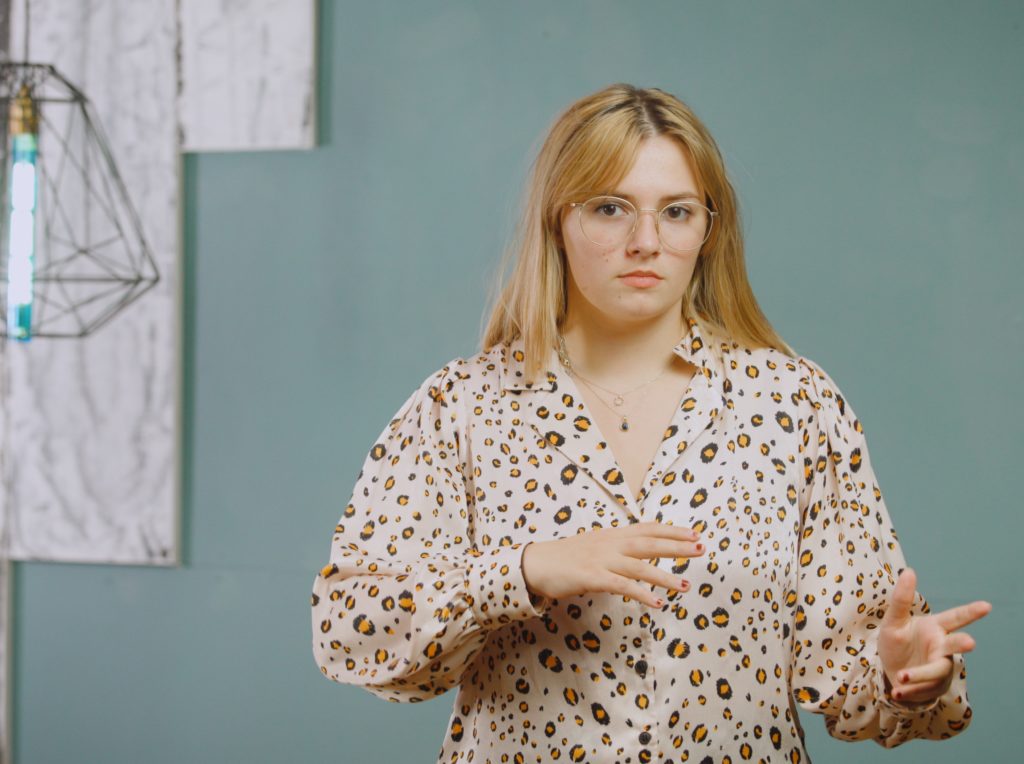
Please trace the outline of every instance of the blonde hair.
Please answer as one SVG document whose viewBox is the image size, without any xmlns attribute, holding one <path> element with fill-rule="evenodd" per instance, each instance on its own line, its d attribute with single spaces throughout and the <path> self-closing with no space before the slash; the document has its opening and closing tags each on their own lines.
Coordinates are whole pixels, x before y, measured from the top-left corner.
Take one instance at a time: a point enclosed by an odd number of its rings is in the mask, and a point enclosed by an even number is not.
<svg viewBox="0 0 1024 764">
<path fill-rule="evenodd" d="M 772 347 L 793 358 L 797 355 L 772 327 L 758 305 L 747 278 L 737 196 L 725 172 L 724 161 L 710 132 L 686 104 L 663 90 L 616 83 L 572 103 L 553 123 L 531 168 L 522 201 L 518 227 L 503 256 L 494 286 L 499 293 L 480 341 L 484 350 L 523 337 L 527 379 L 532 382 L 547 360 L 567 313 L 566 265 L 561 246 L 561 213 L 566 203 L 616 185 L 630 171 L 643 140 L 663 134 L 677 140 L 689 160 L 708 207 L 719 212 L 711 233 L 701 250 L 682 305 L 683 317 L 694 319 L 704 328 L 751 348 Z M 503 289 L 501 284 L 510 260 L 515 269 Z"/>
</svg>

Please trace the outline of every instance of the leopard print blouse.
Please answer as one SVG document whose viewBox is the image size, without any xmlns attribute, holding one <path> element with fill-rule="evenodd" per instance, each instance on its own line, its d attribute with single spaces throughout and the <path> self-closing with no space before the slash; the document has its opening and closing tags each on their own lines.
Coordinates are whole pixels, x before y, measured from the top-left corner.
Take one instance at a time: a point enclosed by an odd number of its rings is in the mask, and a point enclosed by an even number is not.
<svg viewBox="0 0 1024 764">
<path fill-rule="evenodd" d="M 459 688 L 437 762 L 809 762 L 797 707 L 822 716 L 829 735 L 848 741 L 869 739 L 890 748 L 914 738 L 944 739 L 964 730 L 970 722 L 964 656 L 956 653 L 954 680 L 947 694 L 925 705 L 903 705 L 887 696 L 876 644 L 880 620 L 905 559 L 869 459 L 863 427 L 835 382 L 814 360 L 719 339 L 692 318 L 686 335 L 673 351 L 699 368 L 668 426 L 637 501 L 554 349 L 541 383 L 524 383 L 522 339 L 452 361 L 431 375 L 409 396 L 370 449 L 332 538 L 329 561 L 313 579 L 312 604 L 313 657 L 324 676 L 394 702 L 420 702 Z M 621 595 L 594 593 L 544 601 L 527 590 L 522 574 L 521 553 L 529 543 L 644 520 L 699 529 L 707 551 L 698 558 L 647 560 L 692 582 L 688 592 L 670 590 L 660 609 Z M 926 614 L 930 607 L 919 592 L 912 611 Z"/>
</svg>

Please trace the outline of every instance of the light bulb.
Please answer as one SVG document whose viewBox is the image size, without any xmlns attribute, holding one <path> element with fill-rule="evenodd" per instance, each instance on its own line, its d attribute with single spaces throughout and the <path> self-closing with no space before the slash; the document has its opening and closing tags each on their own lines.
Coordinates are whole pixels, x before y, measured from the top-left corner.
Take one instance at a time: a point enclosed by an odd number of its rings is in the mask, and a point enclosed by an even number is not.
<svg viewBox="0 0 1024 764">
<path fill-rule="evenodd" d="M 22 86 L 17 98 L 11 101 L 8 154 L 10 162 L 6 176 L 7 180 L 6 197 L 10 202 L 7 211 L 9 236 L 6 284 L 7 312 L 7 333 L 9 338 L 25 341 L 31 339 L 34 269 L 36 200 L 37 196 L 37 133 L 38 117 L 35 103 L 26 86 Z"/>
</svg>

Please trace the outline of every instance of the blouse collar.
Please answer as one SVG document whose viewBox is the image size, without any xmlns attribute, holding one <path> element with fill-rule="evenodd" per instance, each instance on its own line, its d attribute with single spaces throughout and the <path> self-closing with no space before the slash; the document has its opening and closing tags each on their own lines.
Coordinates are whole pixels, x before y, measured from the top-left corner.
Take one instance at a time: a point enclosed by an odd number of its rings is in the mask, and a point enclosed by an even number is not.
<svg viewBox="0 0 1024 764">
<path fill-rule="evenodd" d="M 522 334 L 506 346 L 502 363 L 503 369 L 501 386 L 504 390 L 527 391 L 542 390 L 548 392 L 558 389 L 559 380 L 566 373 L 560 362 L 556 349 L 552 348 L 545 364 L 545 369 L 538 375 L 534 384 L 526 383 L 524 341 Z M 687 318 L 688 330 L 672 350 L 675 354 L 697 367 L 707 380 L 711 388 L 719 393 L 723 392 L 722 375 L 720 365 L 713 356 L 705 335 L 708 334 L 694 318 Z"/>
</svg>

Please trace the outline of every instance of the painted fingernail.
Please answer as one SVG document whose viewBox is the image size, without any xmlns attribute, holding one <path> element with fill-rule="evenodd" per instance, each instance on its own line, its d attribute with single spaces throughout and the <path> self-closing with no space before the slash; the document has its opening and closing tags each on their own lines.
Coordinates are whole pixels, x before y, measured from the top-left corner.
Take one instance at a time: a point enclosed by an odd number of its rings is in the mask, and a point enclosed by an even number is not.
<svg viewBox="0 0 1024 764">
<path fill-rule="evenodd" d="M 697 551 L 703 551 L 705 545 L 697 543 L 695 548 L 696 548 Z"/>
<path fill-rule="evenodd" d="M 690 585 L 688 581 L 684 579 L 681 579 L 681 588 L 684 589 L 688 589 Z"/>
<path fill-rule="evenodd" d="M 903 694 L 901 692 L 897 691 L 893 693 L 893 697 L 898 699 L 902 698 Z"/>
<path fill-rule="evenodd" d="M 658 607 L 662 607 L 664 601 L 660 598 L 655 600 L 655 605 Z"/>
<path fill-rule="evenodd" d="M 903 672 L 899 677 L 901 681 L 908 681 L 909 677 L 909 673 Z"/>
</svg>

